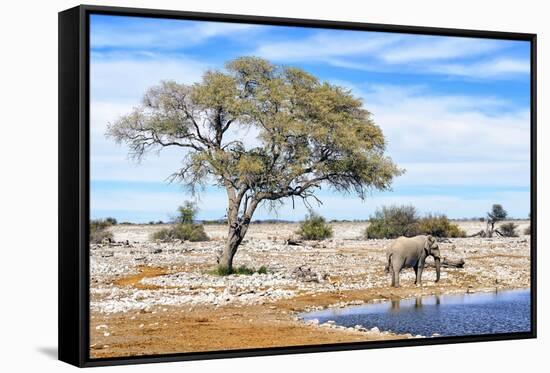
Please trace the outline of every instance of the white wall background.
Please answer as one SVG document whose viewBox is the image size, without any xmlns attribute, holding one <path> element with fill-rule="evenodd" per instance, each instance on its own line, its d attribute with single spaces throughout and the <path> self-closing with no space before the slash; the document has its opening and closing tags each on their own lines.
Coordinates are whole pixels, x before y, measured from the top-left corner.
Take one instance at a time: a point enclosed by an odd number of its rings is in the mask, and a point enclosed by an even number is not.
<svg viewBox="0 0 550 373">
<path fill-rule="evenodd" d="M 0 121 L 0 234 L 2 240 L 0 244 L 0 369 L 5 372 L 28 371 L 34 368 L 44 371 L 69 371 L 71 367 L 56 360 L 57 328 L 57 12 L 79 4 L 75 1 L 12 1 L 2 3 L 0 27 L 1 68 L 0 91 L 2 107 Z M 549 160 L 549 130 L 545 125 L 549 119 L 549 108 L 544 104 L 550 102 L 550 26 L 544 1 L 466 0 L 449 2 L 433 0 L 369 1 L 340 0 L 335 2 L 280 0 L 270 2 L 253 0 L 204 0 L 193 2 L 162 0 L 139 0 L 111 1 L 88 1 L 94 4 L 277 16 L 397 24 L 526 32 L 538 33 L 539 173 L 539 279 L 539 338 L 535 340 L 498 342 L 270 357 L 118 367 L 109 371 L 179 371 L 183 368 L 186 372 L 247 371 L 277 372 L 298 370 L 324 372 L 348 370 L 375 371 L 401 371 L 418 368 L 448 372 L 477 371 L 505 372 L 540 371 L 541 363 L 547 360 L 549 324 L 546 316 L 549 300 L 542 295 L 547 291 L 548 273 L 541 270 L 550 266 L 547 252 L 548 240 L 544 228 L 549 221 L 548 196 L 542 191 L 548 180 L 550 170 L 544 166 Z"/>
</svg>

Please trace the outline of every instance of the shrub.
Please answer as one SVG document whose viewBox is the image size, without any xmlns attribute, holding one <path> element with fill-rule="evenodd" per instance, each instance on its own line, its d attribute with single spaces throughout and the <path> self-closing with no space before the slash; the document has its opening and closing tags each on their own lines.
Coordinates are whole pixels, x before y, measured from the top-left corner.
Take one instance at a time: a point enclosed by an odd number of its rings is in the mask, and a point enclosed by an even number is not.
<svg viewBox="0 0 550 373">
<path fill-rule="evenodd" d="M 419 234 L 427 234 L 431 235 L 435 237 L 466 237 L 466 232 L 460 228 L 457 224 L 450 222 L 448 218 L 444 215 L 434 215 L 430 214 L 418 221 L 417 225 L 417 229 Z"/>
<path fill-rule="evenodd" d="M 529 224 L 529 226 L 525 228 L 523 234 L 526 235 L 531 235 L 531 227 Z"/>
<path fill-rule="evenodd" d="M 218 276 L 225 276 L 233 274 L 240 275 L 251 275 L 255 273 L 262 274 L 267 274 L 267 268 L 264 266 L 262 266 L 256 270 L 257 269 L 247 267 L 243 265 L 232 269 L 224 267 L 219 266 L 212 270 L 207 273 Z"/>
<path fill-rule="evenodd" d="M 385 238 L 390 239 L 402 236 L 410 237 L 421 234 L 429 234 L 436 237 L 466 237 L 466 232 L 460 228 L 457 224 L 453 223 L 444 215 L 437 215 L 429 214 L 424 217 L 420 218 L 415 208 L 412 205 L 386 206 L 376 210 L 374 215 L 369 220 L 370 224 L 365 231 L 366 238 Z"/>
<path fill-rule="evenodd" d="M 108 217 L 103 220 L 111 225 L 117 225 L 117 222 L 116 218 L 110 217 Z"/>
<path fill-rule="evenodd" d="M 501 225 L 499 231 L 503 236 L 508 237 L 517 237 L 518 235 L 516 230 L 518 226 L 518 225 L 512 222 L 508 222 L 510 223 L 505 223 Z"/>
<path fill-rule="evenodd" d="M 369 220 L 369 225 L 365 231 L 365 236 L 368 238 L 396 238 L 400 236 L 413 236 L 418 234 L 418 215 L 416 209 L 411 205 L 403 205 L 399 206 L 383 206 L 382 208 L 375 211 L 374 216 L 371 216 Z"/>
<path fill-rule="evenodd" d="M 157 240 L 168 241 L 177 239 L 187 241 L 197 242 L 198 241 L 208 241 L 209 238 L 204 230 L 204 226 L 197 224 L 177 224 L 171 227 L 160 229 L 152 234 L 151 237 L 153 240 Z"/>
<path fill-rule="evenodd" d="M 193 202 L 186 201 L 183 206 L 178 206 L 178 216 L 175 220 L 175 224 L 168 228 L 164 228 L 151 234 L 151 239 L 158 240 L 168 241 L 177 239 L 181 240 L 194 242 L 199 241 L 208 241 L 209 239 L 204 229 L 203 225 L 194 223 L 195 216 L 198 210 Z"/>
<path fill-rule="evenodd" d="M 326 222 L 325 218 L 311 211 L 306 217 L 304 221 L 301 223 L 300 228 L 297 233 L 304 239 L 309 240 L 321 240 L 332 237 L 333 233 L 332 229 Z"/>
<path fill-rule="evenodd" d="M 106 218 L 105 220 L 101 219 L 94 220 L 90 220 L 90 243 L 101 243 L 104 239 L 113 239 L 113 234 L 108 229 L 112 224 Z"/>
</svg>

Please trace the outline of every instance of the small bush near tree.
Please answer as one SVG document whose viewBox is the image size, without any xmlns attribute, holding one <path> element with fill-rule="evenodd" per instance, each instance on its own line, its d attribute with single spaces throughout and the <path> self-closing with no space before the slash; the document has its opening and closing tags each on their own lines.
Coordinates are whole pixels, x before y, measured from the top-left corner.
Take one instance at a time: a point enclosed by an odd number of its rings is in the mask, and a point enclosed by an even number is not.
<svg viewBox="0 0 550 373">
<path fill-rule="evenodd" d="M 209 238 L 204 230 L 203 226 L 199 224 L 175 224 L 174 226 L 167 228 L 163 228 L 157 231 L 152 234 L 152 239 L 155 240 L 169 241 L 179 239 L 179 240 L 195 242 L 202 241 L 208 241 Z"/>
<path fill-rule="evenodd" d="M 106 219 L 94 219 L 90 221 L 90 243 L 100 243 L 106 239 L 112 239 L 113 235 L 108 228 L 113 224 Z"/>
<path fill-rule="evenodd" d="M 304 221 L 301 223 L 300 228 L 297 233 L 299 234 L 301 238 L 308 240 L 323 240 L 332 237 L 333 233 L 332 227 L 326 223 L 325 218 L 319 215 L 314 212 L 310 212 L 306 217 Z"/>
<path fill-rule="evenodd" d="M 517 231 L 518 225 L 512 222 L 502 224 L 499 228 L 499 231 L 503 236 L 508 237 L 516 237 L 518 236 Z"/>
<path fill-rule="evenodd" d="M 196 224 L 194 219 L 198 210 L 193 202 L 186 201 L 183 206 L 178 207 L 178 215 L 175 219 L 175 224 L 170 227 L 161 229 L 155 232 L 151 235 L 151 239 L 156 240 L 169 241 L 178 239 L 180 240 L 196 242 L 199 241 L 208 241 L 209 239 L 202 224 Z"/>
</svg>

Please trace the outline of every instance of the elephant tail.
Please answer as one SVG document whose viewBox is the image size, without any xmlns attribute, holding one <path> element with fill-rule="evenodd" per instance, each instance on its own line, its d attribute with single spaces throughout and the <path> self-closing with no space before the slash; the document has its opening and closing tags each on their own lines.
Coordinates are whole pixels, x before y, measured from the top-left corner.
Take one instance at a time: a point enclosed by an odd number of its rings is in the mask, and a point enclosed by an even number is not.
<svg viewBox="0 0 550 373">
<path fill-rule="evenodd" d="M 388 252 L 387 255 L 387 260 L 385 268 L 385 272 L 388 273 L 390 269 L 392 256 L 392 253 Z"/>
</svg>

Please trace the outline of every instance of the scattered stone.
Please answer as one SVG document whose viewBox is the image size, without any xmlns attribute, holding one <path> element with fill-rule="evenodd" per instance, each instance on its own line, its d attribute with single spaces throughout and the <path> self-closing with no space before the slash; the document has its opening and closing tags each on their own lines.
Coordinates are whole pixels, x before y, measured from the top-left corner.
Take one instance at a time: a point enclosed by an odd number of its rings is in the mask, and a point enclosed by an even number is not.
<svg viewBox="0 0 550 373">
<path fill-rule="evenodd" d="M 319 282 L 319 278 L 317 273 L 313 272 L 310 267 L 307 267 L 303 265 L 297 267 L 293 270 L 291 274 L 293 278 L 295 278 L 305 282 Z"/>
</svg>

